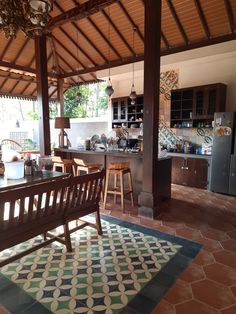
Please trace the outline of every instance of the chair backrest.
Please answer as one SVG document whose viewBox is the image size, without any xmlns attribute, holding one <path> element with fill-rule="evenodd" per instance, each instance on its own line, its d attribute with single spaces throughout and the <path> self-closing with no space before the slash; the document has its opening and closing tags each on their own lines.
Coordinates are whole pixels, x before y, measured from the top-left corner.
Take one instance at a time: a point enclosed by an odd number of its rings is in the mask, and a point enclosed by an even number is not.
<svg viewBox="0 0 236 314">
<path fill-rule="evenodd" d="M 75 220 L 75 216 L 78 218 L 90 213 L 98 209 L 99 202 L 101 197 L 102 185 L 103 179 L 105 174 L 104 170 L 97 172 L 93 173 L 79 176 L 71 178 L 71 183 L 68 195 L 67 196 L 67 200 L 65 208 L 65 216 L 69 217 L 68 216 L 72 214 L 76 214 L 70 218 Z"/>
<path fill-rule="evenodd" d="M 63 161 L 63 159 L 59 156 L 52 156 L 52 162 L 55 163 L 62 163 Z"/>
<path fill-rule="evenodd" d="M 14 245 L 27 240 L 37 235 L 41 234 L 62 224 L 64 211 L 65 201 L 67 198 L 67 194 L 70 184 L 70 177 L 62 178 L 49 182 L 44 182 L 27 187 L 24 186 L 0 192 L 0 250 Z"/>
<path fill-rule="evenodd" d="M 8 146 L 8 148 L 15 150 L 21 150 L 22 148 L 22 146 L 17 142 L 13 140 L 9 139 L 3 139 L 1 142 L 1 146 L 5 146 L 4 145 Z"/>
<path fill-rule="evenodd" d="M 86 164 L 82 159 L 74 158 L 73 160 L 76 165 L 85 166 L 86 166 Z"/>
</svg>

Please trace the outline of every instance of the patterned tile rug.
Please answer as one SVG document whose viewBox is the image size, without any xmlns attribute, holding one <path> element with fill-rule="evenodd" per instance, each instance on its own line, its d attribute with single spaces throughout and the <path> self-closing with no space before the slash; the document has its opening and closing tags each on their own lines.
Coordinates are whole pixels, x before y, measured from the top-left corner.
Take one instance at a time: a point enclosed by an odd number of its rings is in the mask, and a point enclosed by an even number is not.
<svg viewBox="0 0 236 314">
<path fill-rule="evenodd" d="M 55 243 L 24 257 L 17 261 L 2 267 L 0 274 L 0 303 L 11 313 L 84 313 L 90 314 L 95 313 L 104 314 L 117 313 L 150 313 L 158 303 L 183 270 L 189 265 L 202 246 L 193 242 L 109 217 L 102 216 L 103 236 L 98 236 L 96 230 L 87 227 L 73 234 L 72 233 L 73 253 L 67 253 L 63 245 Z M 14 251 L 19 251 L 25 248 L 34 241 L 42 241 L 37 238 L 1 253 L 0 257 L 11 255 Z"/>
</svg>

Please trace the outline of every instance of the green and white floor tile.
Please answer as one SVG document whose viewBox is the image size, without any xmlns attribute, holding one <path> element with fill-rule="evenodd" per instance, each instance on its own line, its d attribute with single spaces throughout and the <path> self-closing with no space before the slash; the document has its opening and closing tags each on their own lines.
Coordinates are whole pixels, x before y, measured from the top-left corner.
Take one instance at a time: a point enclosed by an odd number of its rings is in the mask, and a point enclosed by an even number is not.
<svg viewBox="0 0 236 314">
<path fill-rule="evenodd" d="M 160 286 L 167 290 L 176 279 L 176 274 L 172 274 L 174 265 L 167 274 L 168 283 L 163 282 L 163 271 L 168 268 L 172 260 L 177 259 L 177 264 L 181 266 L 177 273 L 182 271 L 201 247 L 196 245 L 194 252 L 186 255 L 186 249 L 192 242 L 131 224 L 124 223 L 116 219 L 102 217 L 103 236 L 98 236 L 96 231 L 89 226 L 71 235 L 74 251 L 68 254 L 63 245 L 55 243 L 48 247 L 43 248 L 1 268 L 1 276 L 6 278 L 13 284 L 17 286 L 31 297 L 33 302 L 37 301 L 43 306 L 39 312 L 44 313 L 100 313 L 128 313 L 132 307 L 134 313 L 140 313 L 144 311 L 145 303 L 139 309 L 135 308 L 140 296 L 149 298 L 144 291 L 149 284 L 151 289 L 158 284 L 158 273 L 160 277 Z M 165 291 L 157 289 L 158 296 L 153 297 L 154 291 L 150 291 L 149 307 L 153 307 L 159 302 Z M 18 251 L 32 244 L 32 240 L 27 243 L 18 246 L 14 249 Z M 9 311 L 11 306 L 0 296 L 0 301 Z M 15 250 L 9 250 L 0 254 L 1 257 L 11 254 Z M 179 264 L 180 256 L 185 257 Z M 170 276 L 174 277 L 169 280 Z M 39 241 L 38 237 L 35 241 Z"/>
</svg>

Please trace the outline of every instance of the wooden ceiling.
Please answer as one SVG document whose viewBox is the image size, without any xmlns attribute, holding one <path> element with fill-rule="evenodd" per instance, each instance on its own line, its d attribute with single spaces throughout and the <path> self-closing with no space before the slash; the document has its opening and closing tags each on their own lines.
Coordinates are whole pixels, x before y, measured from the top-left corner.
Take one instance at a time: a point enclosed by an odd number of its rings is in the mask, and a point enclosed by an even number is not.
<svg viewBox="0 0 236 314">
<path fill-rule="evenodd" d="M 142 60 L 144 56 L 144 0 L 62 0 L 54 0 L 53 9 L 48 27 L 47 44 L 49 83 L 49 97 L 54 99 L 57 95 L 57 78 L 63 78 L 65 90 L 72 85 L 97 81 L 96 71 Z M 161 55 L 165 55 L 217 43 L 236 39 L 236 0 L 162 0 L 162 18 Z M 7 40 L 1 31 L 0 36 L 1 47 L 0 54 L 0 94 L 27 97 L 36 96 L 36 90 L 34 40 L 26 37 L 20 30 L 16 38 Z M 133 27 L 137 28 L 133 44 Z"/>
</svg>

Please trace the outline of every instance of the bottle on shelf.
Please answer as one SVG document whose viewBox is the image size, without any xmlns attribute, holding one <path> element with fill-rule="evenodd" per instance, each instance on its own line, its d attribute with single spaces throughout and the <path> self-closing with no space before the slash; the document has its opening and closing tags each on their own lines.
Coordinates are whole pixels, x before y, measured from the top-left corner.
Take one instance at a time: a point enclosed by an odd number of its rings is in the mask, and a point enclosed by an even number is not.
<svg viewBox="0 0 236 314">
<path fill-rule="evenodd" d="M 25 173 L 26 177 L 28 175 L 32 175 L 32 163 L 30 154 L 27 154 L 25 159 L 25 163 L 24 167 L 25 169 Z"/>
</svg>

